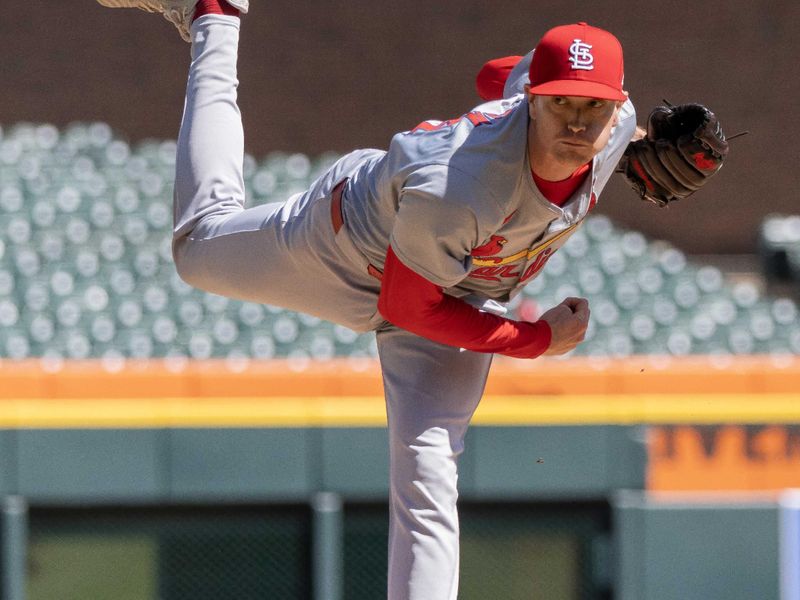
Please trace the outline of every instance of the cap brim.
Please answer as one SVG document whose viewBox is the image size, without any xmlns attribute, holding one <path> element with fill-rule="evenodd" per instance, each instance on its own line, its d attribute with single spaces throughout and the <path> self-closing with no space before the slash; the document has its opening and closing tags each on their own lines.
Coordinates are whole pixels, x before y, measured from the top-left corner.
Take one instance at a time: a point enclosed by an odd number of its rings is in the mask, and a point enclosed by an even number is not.
<svg viewBox="0 0 800 600">
<path fill-rule="evenodd" d="M 550 81 L 530 88 L 531 93 L 537 95 L 562 96 L 577 96 L 619 101 L 624 101 L 628 98 L 622 91 L 601 83 L 582 80 L 558 80 L 556 81 Z"/>
</svg>

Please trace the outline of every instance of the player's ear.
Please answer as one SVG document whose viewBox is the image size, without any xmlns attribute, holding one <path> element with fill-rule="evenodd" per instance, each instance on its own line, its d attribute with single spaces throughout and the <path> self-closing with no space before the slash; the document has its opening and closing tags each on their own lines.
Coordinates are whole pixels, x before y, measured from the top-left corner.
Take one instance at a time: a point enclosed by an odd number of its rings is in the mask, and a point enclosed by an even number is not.
<svg viewBox="0 0 800 600">
<path fill-rule="evenodd" d="M 617 126 L 619 119 L 619 113 L 622 107 L 626 101 L 615 101 L 615 108 L 613 120 L 613 126 Z M 623 93 L 626 97 L 629 96 L 627 91 L 623 91 Z"/>
<path fill-rule="evenodd" d="M 529 111 L 529 115 L 531 119 L 535 119 L 535 112 L 534 103 L 535 95 L 530 93 L 530 85 L 525 83 L 524 87 L 524 91 L 528 105 Z"/>
</svg>

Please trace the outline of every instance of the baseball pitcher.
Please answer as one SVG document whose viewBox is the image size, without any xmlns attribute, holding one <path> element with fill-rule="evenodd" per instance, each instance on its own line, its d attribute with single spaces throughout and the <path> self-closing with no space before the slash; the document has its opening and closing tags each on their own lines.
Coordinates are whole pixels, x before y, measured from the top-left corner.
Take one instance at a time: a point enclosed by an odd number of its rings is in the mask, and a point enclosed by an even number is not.
<svg viewBox="0 0 800 600">
<path fill-rule="evenodd" d="M 387 150 L 363 149 L 345 155 L 305 191 L 278 203 L 246 208 L 243 180 L 243 129 L 237 101 L 237 52 L 241 13 L 247 13 L 249 0 L 97 0 L 109 7 L 133 7 L 164 14 L 191 45 L 191 63 L 178 145 L 174 202 L 174 261 L 181 277 L 195 287 L 242 300 L 271 304 L 321 317 L 360 332 L 375 330 L 386 396 L 390 446 L 389 600 L 456 600 L 458 584 L 459 534 L 457 511 L 457 464 L 469 422 L 482 394 L 493 353 L 523 358 L 567 353 L 583 340 L 589 319 L 588 301 L 569 297 L 532 323 L 507 319 L 504 305 L 532 280 L 584 220 L 615 170 L 622 170 L 641 197 L 664 203 L 689 195 L 720 167 L 728 147 L 713 115 L 701 106 L 657 108 L 646 131 L 636 136 L 635 111 L 623 87 L 623 53 L 614 35 L 583 23 L 556 27 L 545 34 L 531 55 L 498 68 L 489 101 L 450 121 L 426 121 L 393 137 Z"/>
</svg>

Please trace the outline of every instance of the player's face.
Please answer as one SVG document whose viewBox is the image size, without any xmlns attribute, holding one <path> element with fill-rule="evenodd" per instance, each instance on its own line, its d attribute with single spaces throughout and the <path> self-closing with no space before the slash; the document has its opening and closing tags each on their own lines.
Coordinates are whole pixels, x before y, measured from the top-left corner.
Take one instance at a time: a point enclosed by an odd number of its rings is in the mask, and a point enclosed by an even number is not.
<svg viewBox="0 0 800 600">
<path fill-rule="evenodd" d="M 529 112 L 531 119 L 529 134 L 529 148 L 532 167 L 540 176 L 549 179 L 560 179 L 569 176 L 575 169 L 588 162 L 607 145 L 613 128 L 617 123 L 619 109 L 623 103 L 610 100 L 572 96 L 529 96 Z"/>
</svg>

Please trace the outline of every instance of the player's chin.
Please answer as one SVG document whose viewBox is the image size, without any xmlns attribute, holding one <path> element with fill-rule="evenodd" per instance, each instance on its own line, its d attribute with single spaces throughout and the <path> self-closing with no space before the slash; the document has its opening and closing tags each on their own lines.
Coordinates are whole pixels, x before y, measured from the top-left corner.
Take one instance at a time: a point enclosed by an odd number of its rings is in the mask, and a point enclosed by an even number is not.
<svg viewBox="0 0 800 600">
<path fill-rule="evenodd" d="M 592 160 L 597 153 L 592 146 L 585 145 L 569 144 L 564 143 L 560 145 L 557 155 L 560 161 L 564 164 L 577 168 Z"/>
</svg>

